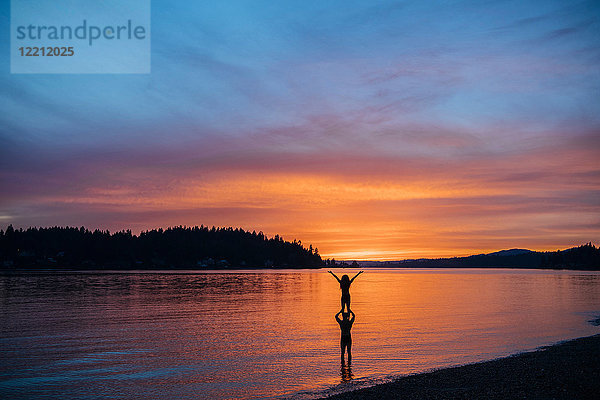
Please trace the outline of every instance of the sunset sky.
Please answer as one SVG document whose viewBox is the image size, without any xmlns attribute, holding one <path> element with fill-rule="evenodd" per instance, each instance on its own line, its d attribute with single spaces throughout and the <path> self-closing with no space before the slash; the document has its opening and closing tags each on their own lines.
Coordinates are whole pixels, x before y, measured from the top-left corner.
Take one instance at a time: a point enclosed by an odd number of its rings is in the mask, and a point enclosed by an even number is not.
<svg viewBox="0 0 600 400">
<path fill-rule="evenodd" d="M 472 254 L 516 247 L 548 251 L 600 240 L 600 3 L 596 1 L 229 1 L 152 1 L 152 72 L 148 74 L 89 74 L 10 75 L 8 27 L 2 31 L 0 64 L 0 228 L 65 225 L 115 230 L 141 230 L 178 225 L 235 226 L 317 246 L 322 256 L 340 259 L 394 259 Z M 9 2 L 1 2 L 0 25 L 9 26 Z"/>
</svg>

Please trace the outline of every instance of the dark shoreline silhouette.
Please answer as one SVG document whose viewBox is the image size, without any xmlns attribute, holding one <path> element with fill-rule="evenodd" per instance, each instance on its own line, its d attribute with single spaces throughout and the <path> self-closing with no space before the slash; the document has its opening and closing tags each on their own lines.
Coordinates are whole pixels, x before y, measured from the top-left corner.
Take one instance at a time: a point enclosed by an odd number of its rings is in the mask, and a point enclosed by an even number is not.
<svg viewBox="0 0 600 400">
<path fill-rule="evenodd" d="M 235 228 L 179 227 L 150 230 L 134 236 L 129 229 L 113 233 L 97 230 L 91 231 L 84 228 L 63 227 L 16 229 L 10 226 L 5 230 L 0 230 L 0 270 L 49 269 L 77 269 L 153 270 L 244 269 L 279 268 L 360 268 L 378 267 L 395 268 L 503 268 L 600 270 L 600 249 L 590 243 L 578 247 L 550 252 L 539 252 L 517 249 L 464 257 L 426 259 L 357 263 L 350 264 L 332 259 L 323 260 L 316 249 L 304 247 L 300 241 L 287 242 L 277 235 L 270 239 L 262 233 L 250 232 Z"/>
<path fill-rule="evenodd" d="M 133 235 L 130 230 L 112 233 L 105 231 L 68 227 L 34 228 L 14 230 L 11 225 L 4 231 L 0 230 L 0 268 L 7 269 L 39 268 L 54 269 L 189 269 L 300 268 L 319 268 L 324 264 L 317 250 L 310 246 L 306 249 L 300 241 L 286 242 L 279 235 L 269 238 L 261 232 L 257 233 L 234 228 L 182 227 L 145 231 L 138 235 Z"/>
<path fill-rule="evenodd" d="M 595 270 L 600 270 L 600 249 L 591 243 L 563 250 L 544 252 L 539 252 L 521 249 L 505 250 L 488 254 L 483 254 L 461 257 L 429 259 L 430 258 L 380 262 L 370 262 L 362 266 L 363 268 L 374 267 L 399 268 L 507 268 L 542 269 Z"/>
</svg>

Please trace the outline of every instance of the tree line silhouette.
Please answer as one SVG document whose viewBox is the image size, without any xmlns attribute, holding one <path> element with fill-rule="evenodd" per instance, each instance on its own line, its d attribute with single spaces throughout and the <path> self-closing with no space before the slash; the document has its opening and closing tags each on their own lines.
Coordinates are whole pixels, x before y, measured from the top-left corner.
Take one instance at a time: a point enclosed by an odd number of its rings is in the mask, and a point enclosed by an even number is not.
<svg viewBox="0 0 600 400">
<path fill-rule="evenodd" d="M 358 268 L 356 261 L 350 264 L 332 259 L 322 260 L 317 249 L 311 246 L 305 248 L 300 241 L 286 241 L 278 235 L 269 238 L 261 232 L 251 232 L 241 229 L 198 226 L 192 227 L 182 226 L 144 231 L 137 235 L 132 234 L 131 229 L 112 233 L 98 229 L 91 231 L 85 228 L 65 227 L 14 229 L 11 224 L 5 231 L 0 230 L 0 268 L 75 268 L 88 269 L 99 268 L 122 269 L 204 269 L 277 267 L 282 268 L 314 268 L 319 267 Z M 380 266 L 433 268 L 498 267 L 600 270 L 600 249 L 590 242 L 578 247 L 550 252 L 523 251 L 517 254 L 506 252 L 449 258 L 406 260 L 381 263 Z"/>
<path fill-rule="evenodd" d="M 269 238 L 261 232 L 249 232 L 242 229 L 207 227 L 203 226 L 187 227 L 182 226 L 144 231 L 137 235 L 132 234 L 131 229 L 112 233 L 98 229 L 91 231 L 85 228 L 65 227 L 14 229 L 11 224 L 5 231 L 0 230 L 0 266 L 4 268 L 30 267 L 35 268 L 109 268 L 113 269 L 180 268 L 207 269 L 272 267 L 305 268 L 319 267 L 324 264 L 316 248 L 310 246 L 306 249 L 300 241 L 288 242 L 278 235 Z"/>
<path fill-rule="evenodd" d="M 558 268 L 571 269 L 594 270 L 600 270 L 600 248 L 598 248 L 590 242 L 589 243 L 573 248 L 560 251 L 543 253 L 541 258 L 540 265 L 543 268 Z"/>
</svg>

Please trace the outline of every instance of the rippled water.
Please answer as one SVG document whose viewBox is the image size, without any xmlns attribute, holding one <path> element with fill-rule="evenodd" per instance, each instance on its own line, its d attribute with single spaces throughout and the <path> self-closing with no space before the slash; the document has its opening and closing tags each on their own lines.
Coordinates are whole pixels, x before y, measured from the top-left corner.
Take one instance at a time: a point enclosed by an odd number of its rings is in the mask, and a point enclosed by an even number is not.
<svg viewBox="0 0 600 400">
<path fill-rule="evenodd" d="M 0 396 L 4 399 L 68 398 L 73 399 L 131 399 L 312 397 L 375 383 L 396 375 L 503 356 L 568 339 L 598 333 L 600 328 L 587 322 L 600 314 L 600 273 L 556 271 L 482 270 L 368 270 L 351 285 L 352 307 L 357 316 L 353 329 L 353 364 L 342 369 L 339 352 L 339 328 L 333 317 L 339 308 L 340 289 L 336 281 L 323 270 L 287 271 L 152 273 L 41 273 L 0 275 Z"/>
</svg>

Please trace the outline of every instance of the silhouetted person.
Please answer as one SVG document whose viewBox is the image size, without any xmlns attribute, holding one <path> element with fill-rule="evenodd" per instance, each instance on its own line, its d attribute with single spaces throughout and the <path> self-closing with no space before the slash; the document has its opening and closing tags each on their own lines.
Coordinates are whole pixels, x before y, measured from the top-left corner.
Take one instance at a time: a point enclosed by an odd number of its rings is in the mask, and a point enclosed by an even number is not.
<svg viewBox="0 0 600 400">
<path fill-rule="evenodd" d="M 344 312 L 344 306 L 347 305 L 347 312 L 351 312 L 350 305 L 350 294 L 349 289 L 351 284 L 360 274 L 364 272 L 363 270 L 358 273 L 351 279 L 347 275 L 343 275 L 341 279 L 336 276 L 332 271 L 327 271 L 332 275 L 339 281 L 340 287 L 342 291 L 341 300 L 341 308 L 340 312 Z"/>
<path fill-rule="evenodd" d="M 335 315 L 335 318 L 338 323 L 340 327 L 341 333 L 340 345 L 341 349 L 341 361 L 343 365 L 346 349 L 348 354 L 348 363 L 351 363 L 352 356 L 351 355 L 351 348 L 352 342 L 351 333 L 351 329 L 355 319 L 355 315 L 352 311 L 343 313 L 342 310 Z M 342 318 L 338 317 L 341 313 Z"/>
</svg>

